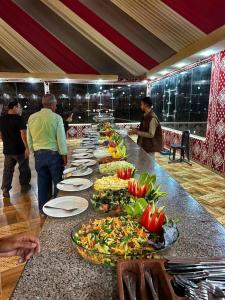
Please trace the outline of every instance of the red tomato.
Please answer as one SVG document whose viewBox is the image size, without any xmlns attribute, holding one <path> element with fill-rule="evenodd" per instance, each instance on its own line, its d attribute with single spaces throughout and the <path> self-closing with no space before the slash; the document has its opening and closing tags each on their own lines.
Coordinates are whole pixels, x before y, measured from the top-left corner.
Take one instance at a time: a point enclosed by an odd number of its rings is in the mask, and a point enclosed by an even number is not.
<svg viewBox="0 0 225 300">
<path fill-rule="evenodd" d="M 164 223 L 166 218 L 165 214 L 162 210 L 162 208 L 157 208 L 155 209 L 149 205 L 148 205 L 143 214 L 140 220 L 141 225 L 145 227 L 148 231 L 155 233 L 159 233 L 162 231 L 162 227 Z"/>
</svg>

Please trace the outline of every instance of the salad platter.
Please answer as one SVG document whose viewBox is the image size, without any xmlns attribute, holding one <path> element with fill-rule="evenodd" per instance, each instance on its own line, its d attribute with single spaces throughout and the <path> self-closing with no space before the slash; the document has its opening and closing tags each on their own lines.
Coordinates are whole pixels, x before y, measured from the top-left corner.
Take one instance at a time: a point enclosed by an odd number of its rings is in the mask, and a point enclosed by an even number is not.
<svg viewBox="0 0 225 300">
<path fill-rule="evenodd" d="M 72 229 L 71 238 L 77 252 L 85 259 L 96 264 L 102 264 L 114 267 L 118 260 L 125 259 L 132 259 L 151 258 L 156 253 L 160 251 L 166 250 L 178 239 L 178 232 L 176 226 L 168 225 L 169 229 L 163 227 L 161 232 L 151 232 L 141 225 L 139 221 L 129 216 L 107 216 L 109 217 L 95 219 L 91 219 L 85 223 L 79 224 Z M 169 244 L 166 235 L 171 230 L 170 236 L 171 238 Z"/>
</svg>

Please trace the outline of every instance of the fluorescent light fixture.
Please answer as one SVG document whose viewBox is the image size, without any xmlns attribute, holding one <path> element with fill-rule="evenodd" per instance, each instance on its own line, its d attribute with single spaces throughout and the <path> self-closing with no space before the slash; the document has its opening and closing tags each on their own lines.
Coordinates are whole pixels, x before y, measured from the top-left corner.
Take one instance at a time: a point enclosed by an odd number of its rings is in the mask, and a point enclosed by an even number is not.
<svg viewBox="0 0 225 300">
<path fill-rule="evenodd" d="M 149 79 L 152 80 L 156 79 L 158 77 L 154 76 L 150 76 Z"/>
<path fill-rule="evenodd" d="M 70 79 L 68 78 L 64 78 L 64 82 L 67 83 L 69 83 Z"/>
<path fill-rule="evenodd" d="M 28 82 L 33 83 L 36 81 L 34 78 L 30 77 L 29 79 L 28 77 Z"/>
<path fill-rule="evenodd" d="M 212 55 L 216 53 L 218 51 L 215 49 L 206 49 L 202 51 L 197 53 L 197 56 L 203 57 L 207 57 Z"/>
<path fill-rule="evenodd" d="M 161 75 L 165 75 L 169 73 L 171 71 L 167 70 L 163 70 L 158 73 Z"/>
<path fill-rule="evenodd" d="M 112 88 L 109 90 L 113 91 L 115 89 Z"/>
<path fill-rule="evenodd" d="M 188 63 L 186 62 L 181 62 L 183 61 L 179 62 L 178 63 L 173 66 L 177 68 L 182 68 L 188 65 Z"/>
<path fill-rule="evenodd" d="M 123 87 L 119 86 L 118 89 L 121 89 Z"/>
</svg>

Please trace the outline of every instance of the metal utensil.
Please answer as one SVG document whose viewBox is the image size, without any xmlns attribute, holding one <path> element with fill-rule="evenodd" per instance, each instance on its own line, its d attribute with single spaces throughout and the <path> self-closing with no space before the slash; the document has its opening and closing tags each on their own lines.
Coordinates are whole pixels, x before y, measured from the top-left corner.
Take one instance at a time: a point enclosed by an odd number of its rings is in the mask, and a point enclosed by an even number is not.
<svg viewBox="0 0 225 300">
<path fill-rule="evenodd" d="M 72 183 L 60 182 L 60 184 L 67 185 L 72 185 L 78 187 L 83 185 L 83 183 Z"/>
<path fill-rule="evenodd" d="M 73 211 L 78 209 L 80 208 L 66 208 L 58 207 L 47 205 L 43 206 L 46 208 L 60 209 L 61 210 L 70 211 L 68 212 Z"/>
<path fill-rule="evenodd" d="M 149 286 L 152 296 L 153 300 L 159 300 L 158 294 L 156 292 L 153 282 L 151 271 L 149 268 L 147 271 L 146 269 L 144 273 L 145 277 L 145 278 Z"/>
<path fill-rule="evenodd" d="M 124 282 L 128 292 L 130 300 L 137 300 L 137 275 L 134 273 L 130 271 L 124 271 L 123 274 L 123 282 Z"/>
</svg>

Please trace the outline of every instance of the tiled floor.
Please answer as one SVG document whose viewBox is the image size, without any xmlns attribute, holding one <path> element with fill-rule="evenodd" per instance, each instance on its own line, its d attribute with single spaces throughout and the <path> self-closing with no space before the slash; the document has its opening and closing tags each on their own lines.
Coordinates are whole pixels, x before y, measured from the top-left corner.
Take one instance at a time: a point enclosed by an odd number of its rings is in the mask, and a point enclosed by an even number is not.
<svg viewBox="0 0 225 300">
<path fill-rule="evenodd" d="M 161 165 L 195 198 L 206 207 L 209 212 L 213 215 L 223 224 L 225 224 L 225 178 L 222 177 L 195 163 L 191 166 L 184 164 L 168 164 L 168 157 L 166 156 L 157 155 L 156 159 L 159 163 Z M 11 194 L 11 200 L 4 200 L 0 193 L 0 238 L 20 233 L 29 232 L 38 235 L 40 232 L 43 221 L 40 219 L 37 202 L 37 197 L 36 174 L 34 168 L 34 163 L 31 156 L 30 162 L 32 173 L 32 190 L 26 195 L 21 195 L 18 179 L 18 171 L 15 172 L 13 184 L 13 188 Z M 0 257 L 0 269 L 2 284 L 2 290 L 0 289 L 2 293 L 2 299 L 8 299 L 15 286 L 16 282 L 19 277 L 23 267 L 17 263 L 18 259 L 16 257 L 10 258 L 4 258 Z M 1 170 L 0 175 L 0 183 L 2 175 L 4 157 L 0 154 L 0 166 Z M 74 141 L 69 141 L 69 147 L 74 147 Z M 0 145 L 0 153 L 2 153 L 2 145 Z"/>
<path fill-rule="evenodd" d="M 165 168 L 171 176 L 175 178 L 184 188 L 186 190 L 197 200 L 220 222 L 225 226 L 225 178 L 216 174 L 194 162 L 192 162 L 192 166 L 185 163 L 168 164 L 168 156 L 163 156 L 157 153 L 156 158 L 157 162 Z"/>
</svg>

